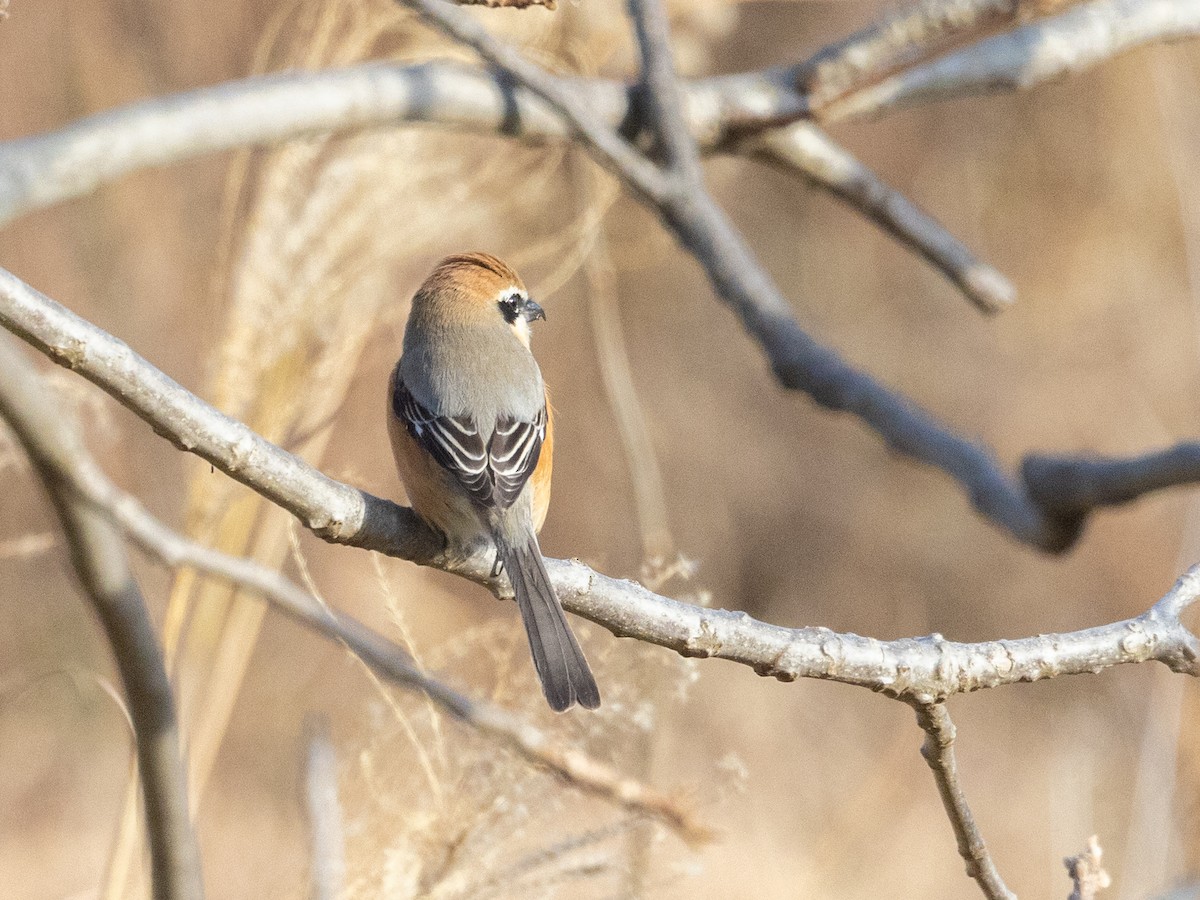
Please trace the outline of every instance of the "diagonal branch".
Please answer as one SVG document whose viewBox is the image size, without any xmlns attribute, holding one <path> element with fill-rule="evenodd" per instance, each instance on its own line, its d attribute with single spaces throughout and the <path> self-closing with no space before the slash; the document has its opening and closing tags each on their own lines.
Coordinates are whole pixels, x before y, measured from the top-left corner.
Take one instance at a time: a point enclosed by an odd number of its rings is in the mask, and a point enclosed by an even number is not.
<svg viewBox="0 0 1200 900">
<path fill-rule="evenodd" d="M 265 145 L 335 130 L 410 123 L 423 123 L 505 135 L 529 142 L 567 139 L 570 134 L 563 121 L 545 102 L 502 74 L 444 61 L 405 65 L 377 62 L 323 72 L 260 76 L 134 104 L 85 118 L 52 133 L 0 143 L 0 226 L 30 211 L 86 194 L 130 172 L 234 148 Z M 740 140 L 799 117 L 807 108 L 782 69 L 690 81 L 683 85 L 688 126 L 703 152 L 741 152 Z M 562 84 L 586 97 L 594 114 L 611 127 L 641 128 L 633 87 L 613 81 L 561 77 Z M 907 218 L 875 214 L 850 191 L 824 177 L 829 168 L 818 161 L 814 169 L 792 153 L 789 166 L 905 240 L 932 261 L 920 235 L 905 235 Z M 971 253 L 939 225 L 930 221 L 939 241 L 965 260 Z M 848 155 L 826 138 L 832 152 Z M 1000 295 L 987 308 L 1005 305 Z M 870 178 L 879 179 L 857 163 Z"/>
<path fill-rule="evenodd" d="M 738 148 L 783 171 L 799 172 L 812 183 L 823 188 L 876 223 L 898 241 L 919 254 L 940 271 L 972 302 L 985 313 L 996 313 L 1012 305 L 1016 298 L 1016 288 L 1002 273 L 977 258 L 966 246 L 932 218 L 834 141 L 822 129 L 810 122 L 799 122 L 789 126 L 768 130 L 745 140 Z"/>
<path fill-rule="evenodd" d="M 961 786 L 953 746 L 957 732 L 943 703 L 915 704 L 918 723 L 927 735 L 920 752 L 933 773 L 945 809 L 954 830 L 959 852 L 966 864 L 967 875 L 977 881 L 987 900 L 1016 900 L 1016 896 L 1006 887 L 993 862 L 985 842 L 972 814 Z"/>
<path fill-rule="evenodd" d="M 699 185 L 685 191 L 674 190 L 656 169 L 647 177 L 641 164 L 652 165 L 642 156 L 637 167 L 625 168 L 623 156 L 612 156 L 607 145 L 615 139 L 623 151 L 636 152 L 582 106 L 555 104 L 568 118 L 586 146 L 617 173 L 639 198 L 648 203 L 705 271 L 719 298 L 737 314 L 747 332 L 763 349 L 782 386 L 804 392 L 825 408 L 852 413 L 877 432 L 893 449 L 944 472 L 962 484 L 978 510 L 1023 541 L 1052 552 L 1062 552 L 1074 543 L 1082 527 L 1082 517 L 1061 517 L 1048 514 L 1032 500 L 1022 484 L 1011 482 L 984 450 L 948 429 L 914 404 L 845 362 L 836 352 L 814 341 L 795 320 L 789 303 L 723 211 Z M 561 86 L 547 80 L 547 74 L 439 0 L 405 0 L 412 7 L 549 102 L 558 100 Z"/>
<path fill-rule="evenodd" d="M 895 75 L 835 101 L 817 111 L 817 118 L 825 123 L 878 115 L 914 105 L 1005 90 L 1026 90 L 1051 80 L 1083 71 L 1140 45 L 1200 36 L 1200 0 L 1091 0 L 1055 16 L 1000 34 L 933 61 Z"/>
<path fill-rule="evenodd" d="M 1012 20 L 1020 10 L 1020 0 L 921 0 L 911 6 L 868 26 L 845 39 L 823 49 L 795 68 L 795 78 L 809 96 L 814 110 L 818 110 L 887 73 L 925 58 L 954 42 L 987 28 Z"/>
<path fill-rule="evenodd" d="M 628 0 L 629 13 L 633 21 L 642 65 L 639 85 L 646 111 L 642 118 L 663 152 L 668 172 L 678 175 L 687 186 L 702 184 L 702 176 L 696 143 L 688 127 L 683 109 L 683 94 L 676 76 L 670 44 L 670 28 L 662 0 Z"/>
<path fill-rule="evenodd" d="M 87 452 L 71 424 L 52 401 L 29 363 L 4 340 L 0 340 L 0 370 L 8 380 L 0 380 L 0 415 L 9 418 L 9 397 L 19 389 L 6 387 L 10 383 L 19 386 L 21 402 L 42 416 L 62 424 L 59 429 L 39 437 L 38 453 L 51 454 L 54 489 L 114 534 L 110 521 L 121 529 L 137 547 L 174 569 L 185 566 L 232 583 L 263 598 L 288 617 L 325 636 L 338 641 L 384 679 L 402 687 L 422 691 L 450 715 L 577 788 L 639 814 L 657 819 L 688 841 L 704 841 L 708 832 L 675 800 L 578 751 L 560 746 L 548 735 L 499 708 L 472 699 L 421 672 L 404 650 L 349 616 L 334 611 L 276 571 L 249 559 L 232 556 L 196 543 L 175 532 L 149 513 L 136 498 L 123 492 L 111 482 Z M 151 625 L 142 639 L 152 643 L 144 652 L 158 652 Z M 28 409 L 20 410 L 22 417 L 31 415 Z"/>
<path fill-rule="evenodd" d="M 1099 672 L 1111 666 L 1156 660 L 1181 673 L 1200 675 L 1200 641 L 1180 622 L 1181 613 L 1200 596 L 1200 566 L 1185 575 L 1157 605 L 1138 617 L 1075 632 L 972 644 L 949 642 L 939 635 L 886 642 L 816 627 L 791 629 L 757 621 L 744 613 L 698 607 L 654 594 L 636 583 L 608 578 L 575 561 L 546 561 L 563 606 L 619 635 L 657 644 L 687 656 L 716 657 L 751 666 L 757 673 L 787 681 L 812 677 L 860 686 L 900 699 L 933 702 L 955 694 L 1063 675 Z M 326 541 L 379 550 L 396 557 L 444 569 L 479 582 L 498 594 L 504 587 L 490 576 L 491 558 L 485 553 L 466 560 L 445 558 L 440 540 L 411 511 L 333 480 L 224 415 L 168 378 L 121 342 L 0 270 L 0 324 L 17 332 L 59 363 L 76 369 L 152 425 L 157 433 L 203 458 L 295 516 Z M 354 649 L 354 628 L 344 637 Z M 374 651 L 369 641 L 361 649 L 369 657 Z"/>
<path fill-rule="evenodd" d="M 150 847 L 153 893 L 158 900 L 201 900 L 203 893 L 199 853 L 188 812 L 185 771 L 180 754 L 179 730 L 172 693 L 154 630 L 140 590 L 130 570 L 122 538 L 111 523 L 69 489 L 68 469 L 75 454 L 82 452 L 81 438 L 62 408 L 6 335 L 0 338 L 0 413 L 28 454 L 53 503 L 67 537 L 74 568 L 105 631 L 123 685 L 134 734 Z"/>
<path fill-rule="evenodd" d="M 657 203 L 668 189 L 667 181 L 654 165 L 595 114 L 581 94 L 564 81 L 527 59 L 516 49 L 492 37 L 483 26 L 443 0 L 398 0 L 401 4 L 414 10 L 428 23 L 454 40 L 474 50 L 482 60 L 508 76 L 557 112 L 597 160 L 615 173 L 641 197 Z"/>
</svg>

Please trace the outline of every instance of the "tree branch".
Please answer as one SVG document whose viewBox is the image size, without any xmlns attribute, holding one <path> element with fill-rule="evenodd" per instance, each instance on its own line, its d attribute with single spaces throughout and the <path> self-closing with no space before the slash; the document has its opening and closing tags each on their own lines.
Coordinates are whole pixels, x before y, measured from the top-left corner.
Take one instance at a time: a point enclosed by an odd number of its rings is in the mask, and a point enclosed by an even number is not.
<svg viewBox="0 0 1200 900">
<path fill-rule="evenodd" d="M 996 313 L 1012 305 L 1016 298 L 1016 288 L 1005 276 L 993 267 L 977 259 L 971 251 L 936 221 L 826 135 L 819 127 L 810 122 L 799 122 L 789 126 L 765 131 L 746 140 L 739 146 L 754 157 L 786 171 L 798 172 L 814 184 L 825 189 L 873 221 L 897 240 L 919 254 L 940 271 L 970 300 L 985 313 Z"/>
<path fill-rule="evenodd" d="M 0 337 L 0 416 L 6 421 L 29 456 L 56 509 L 68 541 L 73 566 L 106 633 L 122 682 L 134 733 L 150 848 L 153 894 L 159 900 L 201 900 L 203 892 L 199 854 L 188 811 L 185 770 L 181 759 L 179 732 L 172 693 L 152 624 L 139 588 L 129 568 L 121 535 L 110 522 L 68 489 L 70 462 L 83 446 L 75 426 L 7 336 Z"/>
<path fill-rule="evenodd" d="M 683 110 L 683 94 L 676 76 L 670 42 L 670 27 L 662 0 L 628 0 L 629 13 L 634 25 L 641 62 L 639 86 L 646 113 L 640 117 L 662 150 L 667 171 L 680 179 L 682 184 L 690 186 L 702 184 L 702 175 L 696 143 L 688 127 Z"/>
<path fill-rule="evenodd" d="M 819 120 L 826 123 L 877 115 L 914 105 L 1005 90 L 1027 90 L 1045 82 L 1084 70 L 1138 46 L 1200 35 L 1200 0 L 1092 0 L 1061 13 L 985 40 L 932 62 L 898 74 L 831 103 L 816 114 Z"/>
<path fill-rule="evenodd" d="M 886 642 L 816 627 L 791 629 L 760 622 L 743 613 L 699 607 L 659 596 L 635 583 L 608 578 L 575 561 L 546 560 L 563 606 L 617 634 L 663 646 L 687 656 L 718 657 L 750 666 L 760 674 L 784 680 L 815 678 L 866 687 L 899 699 L 934 702 L 959 693 L 1070 674 L 1094 673 L 1115 665 L 1156 660 L 1183 674 L 1200 674 L 1200 641 L 1180 623 L 1180 613 L 1200 595 L 1200 566 L 1185 575 L 1165 598 L 1142 616 L 1075 632 L 973 644 L 949 642 L 939 635 Z M 466 560 L 452 556 L 412 511 L 333 480 L 192 395 L 115 338 L 0 270 L 0 322 L 64 365 L 74 368 L 151 424 L 157 433 L 204 459 L 291 513 L 327 541 L 372 549 L 471 578 L 501 595 L 507 584 L 490 577 L 492 560 L 486 551 Z M 368 660 L 379 651 L 368 641 L 358 649 L 353 625 L 345 641 Z M 194 553 L 187 562 L 199 566 Z"/>
<path fill-rule="evenodd" d="M 915 704 L 918 723 L 927 735 L 920 752 L 933 773 L 946 812 L 954 829 L 959 853 L 965 862 L 967 875 L 977 881 L 985 896 L 991 900 L 1016 900 L 1016 896 L 1006 887 L 993 862 L 967 802 L 961 786 L 953 746 L 957 732 L 943 703 Z"/>
<path fill-rule="evenodd" d="M 795 80 L 808 96 L 814 111 L 818 111 L 882 75 L 925 58 L 954 41 L 961 41 L 965 36 L 1016 17 L 1020 4 L 1019 0 L 922 0 L 912 6 L 871 25 L 841 41 L 823 49 L 795 69 Z"/>
<path fill-rule="evenodd" d="M 704 269 L 719 298 L 737 314 L 747 332 L 763 348 L 782 386 L 804 392 L 825 408 L 852 413 L 879 434 L 895 450 L 941 470 L 963 484 L 977 509 L 1021 540 L 1051 552 L 1062 552 L 1074 543 L 1082 528 L 1082 519 L 1051 516 L 1033 502 L 1022 485 L 1012 483 L 983 450 L 945 427 L 907 400 L 845 362 L 836 352 L 817 343 L 798 324 L 786 299 L 719 206 L 697 185 L 686 191 L 675 190 L 649 162 L 640 156 L 637 167 L 626 168 L 624 153 L 633 149 L 569 96 L 541 70 L 439 0 L 405 0 L 412 7 L 543 98 L 553 101 L 574 126 L 584 145 L 621 177 L 640 199 L 645 200 Z M 609 145 L 614 139 L 621 147 L 621 155 L 610 152 Z M 643 163 L 653 170 L 647 175 Z"/>
<path fill-rule="evenodd" d="M 1082 515 L 1093 509 L 1127 503 L 1151 492 L 1175 486 L 1200 482 L 1200 442 L 1182 442 L 1176 446 L 1129 459 L 1035 455 L 1026 458 L 1022 466 L 1023 477 L 1035 502 L 1057 515 L 1069 517 Z"/>
<path fill-rule="evenodd" d="M 190 541 L 152 516 L 137 499 L 114 486 L 74 435 L 68 443 L 52 444 L 55 486 L 73 502 L 82 501 L 89 515 L 107 525 L 111 519 L 140 549 L 172 568 L 185 566 L 234 584 L 265 599 L 290 618 L 341 643 L 382 678 L 404 688 L 420 690 L 452 717 L 478 730 L 536 766 L 548 770 L 568 784 L 634 812 L 657 819 L 691 843 L 705 840 L 709 833 L 678 802 L 573 749 L 561 747 L 552 738 L 501 709 L 471 699 L 421 672 L 404 650 L 351 617 L 328 609 L 322 602 L 274 570 L 249 559 L 232 556 Z M 28 388 L 29 403 L 46 415 L 67 423 L 58 405 L 48 399 L 29 363 L 11 348 L 6 337 L 0 341 L 0 371 Z M 0 415 L 7 415 L 5 384 L 0 381 Z M 45 440 L 66 439 L 57 431 Z M 313 474 L 320 474 L 296 459 Z"/>
<path fill-rule="evenodd" d="M 1102 850 L 1095 835 L 1090 838 L 1087 849 L 1075 856 L 1064 859 L 1064 864 L 1073 883 L 1073 890 L 1068 900 L 1094 900 L 1099 892 L 1111 885 L 1111 878 L 1102 866 Z"/>
<path fill-rule="evenodd" d="M 130 172 L 230 149 L 265 145 L 337 130 L 422 123 L 462 128 L 532 141 L 564 140 L 571 132 L 563 117 L 532 91 L 499 72 L 445 61 L 408 64 L 373 62 L 321 72 L 262 75 L 136 103 L 81 119 L 60 130 L 0 143 L 0 226 L 29 211 L 81 196 Z M 697 80 L 686 84 L 688 127 L 707 151 L 727 147 L 731 136 L 793 121 L 807 113 L 807 105 L 780 68 Z M 616 81 L 542 74 L 544 80 L 573 95 L 611 129 L 627 122 L 636 128 L 632 86 Z"/>
</svg>

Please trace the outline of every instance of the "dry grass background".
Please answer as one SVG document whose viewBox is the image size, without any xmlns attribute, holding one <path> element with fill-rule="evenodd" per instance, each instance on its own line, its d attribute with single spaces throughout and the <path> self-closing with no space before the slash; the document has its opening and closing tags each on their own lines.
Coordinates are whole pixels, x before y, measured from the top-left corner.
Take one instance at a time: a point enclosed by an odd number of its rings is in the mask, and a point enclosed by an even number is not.
<svg viewBox="0 0 1200 900">
<path fill-rule="evenodd" d="M 668 541 L 698 567 L 662 587 L 787 625 L 818 624 L 887 638 L 935 631 L 978 640 L 1082 627 L 1142 611 L 1200 554 L 1200 500 L 1181 491 L 1100 516 L 1069 558 L 1050 559 L 1018 546 L 974 516 L 954 485 L 890 455 L 862 427 L 777 390 L 757 352 L 649 214 L 609 189 L 577 153 L 415 128 L 321 141 L 139 174 L 83 200 L 30 216 L 5 230 L 0 264 L 120 336 L 174 377 L 345 479 L 399 498 L 379 409 L 413 287 L 439 254 L 483 246 L 515 262 L 550 312 L 536 347 L 556 399 L 561 444 L 545 552 L 578 556 L 614 575 L 637 575 L 646 555 L 621 438 L 598 359 L 612 359 L 611 306 L 597 308 L 608 256 L 624 348 L 662 473 Z M 721 838 L 698 854 L 567 791 L 432 712 L 421 700 L 382 689 L 342 651 L 268 615 L 236 696 L 237 657 L 219 633 L 250 634 L 256 612 L 217 592 L 188 615 L 185 599 L 203 590 L 145 566 L 144 583 L 166 628 L 192 620 L 176 661 L 190 720 L 217 730 L 198 822 L 212 897 L 293 897 L 303 893 L 305 841 L 298 787 L 302 719 L 313 709 L 332 715 L 347 817 L 349 897 L 524 897 L 970 897 L 908 709 L 842 686 L 766 682 L 739 666 L 686 662 L 581 626 L 608 700 L 600 715 L 553 718 L 537 697 L 515 611 L 454 578 L 318 543 L 64 373 L 57 381 L 84 413 L 96 450 L 117 479 L 192 532 L 308 576 L 324 597 L 405 641 L 431 670 L 515 709 L 657 784 L 686 785 Z M 731 159 L 709 163 L 709 178 L 814 333 L 1014 463 L 1026 449 L 1128 453 L 1196 435 L 1200 288 L 1200 54 L 1184 46 L 1139 51 L 1080 78 L 1027 95 L 950 103 L 838 130 L 850 147 L 1017 281 L 1018 307 L 986 321 L 934 274 L 836 203 L 777 173 Z M 1009 885 L 1030 898 L 1067 895 L 1062 859 L 1098 831 L 1121 898 L 1147 897 L 1200 870 L 1198 691 L 1158 669 L 1139 668 L 961 698 L 954 703 L 965 786 Z M 37 490 L 1 445 L 0 452 L 0 867 L 7 896 L 93 897 L 107 870 L 128 780 L 128 734 L 100 636 L 74 589 Z M 0 139 L 37 132 L 124 102 L 269 69 L 441 52 L 382 0 L 214 2 L 15 0 L 0 28 Z M 676 20 L 689 72 L 732 71 L 800 57 L 881 14 L 880 4 L 706 0 Z M 583 71 L 624 72 L 630 55 L 617 4 L 580 0 L 555 12 L 482 13 L 542 58 Z"/>
</svg>

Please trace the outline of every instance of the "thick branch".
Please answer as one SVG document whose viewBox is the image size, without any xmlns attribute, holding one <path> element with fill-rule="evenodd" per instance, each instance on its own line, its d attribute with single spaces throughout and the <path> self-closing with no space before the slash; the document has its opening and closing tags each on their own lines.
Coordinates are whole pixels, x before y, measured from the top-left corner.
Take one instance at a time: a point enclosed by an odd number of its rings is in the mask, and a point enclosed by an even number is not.
<svg viewBox="0 0 1200 900">
<path fill-rule="evenodd" d="M 500 709 L 471 699 L 421 672 L 405 651 L 351 617 L 335 612 L 279 573 L 249 559 L 231 556 L 188 540 L 152 516 L 134 497 L 123 492 L 110 481 L 74 435 L 69 443 L 53 445 L 55 488 L 73 503 L 80 500 L 89 516 L 105 525 L 115 523 L 141 549 L 171 567 L 186 566 L 236 585 L 267 600 L 281 612 L 317 632 L 340 642 L 384 679 L 403 687 L 422 691 L 449 714 L 581 790 L 662 822 L 689 841 L 703 840 L 708 834 L 676 801 L 575 750 L 562 747 L 544 733 Z M 45 394 L 30 364 L 12 349 L 8 337 L 0 341 L 0 372 Z M 38 408 L 45 415 L 65 422 L 58 405 L 42 397 Z M 5 384 L 0 383 L 0 414 L 7 415 Z"/>
<path fill-rule="evenodd" d="M 662 0 L 628 0 L 628 8 L 633 22 L 641 59 L 641 77 L 639 83 L 646 113 L 643 117 L 647 128 L 654 136 L 663 153 L 667 169 L 689 185 L 701 183 L 702 177 L 696 143 L 688 127 L 683 109 L 683 94 L 674 69 L 669 23 Z"/>
<path fill-rule="evenodd" d="M 82 448 L 79 435 L 57 401 L 6 336 L 0 339 L 0 413 L 28 454 L 50 496 L 66 534 L 74 567 L 105 631 L 123 684 L 134 734 L 150 846 L 153 894 L 161 900 L 199 900 L 203 895 L 199 854 L 188 811 L 185 773 L 180 753 L 179 730 L 171 690 L 153 625 L 127 561 L 123 540 L 111 523 L 68 489 L 71 460 Z"/>
<path fill-rule="evenodd" d="M 914 5 L 871 25 L 841 41 L 823 49 L 796 69 L 796 79 L 804 88 L 815 111 L 819 110 L 841 97 L 889 72 L 927 57 L 952 41 L 961 41 L 966 36 L 1015 17 L 1019 7 L 1019 0 L 922 0 Z"/>
<path fill-rule="evenodd" d="M 818 119 L 825 123 L 867 116 L 934 101 L 1005 90 L 1026 90 L 1054 79 L 1079 72 L 1129 50 L 1145 44 L 1182 39 L 1200 34 L 1200 0 L 1091 0 L 1054 17 L 1044 19 L 988 39 L 931 62 L 896 75 L 835 102 L 819 111 Z"/>
<path fill-rule="evenodd" d="M 1022 465 L 1023 476 L 1035 501 L 1057 515 L 1076 516 L 1098 507 L 1124 504 L 1151 492 L 1180 485 L 1200 483 L 1200 442 L 1184 442 L 1170 448 L 1128 459 L 1033 455 L 1027 458 Z"/>
<path fill-rule="evenodd" d="M 0 143 L 0 226 L 24 213 L 83 195 L 134 170 L 173 163 L 218 151 L 262 145 L 339 130 L 413 123 L 446 125 L 529 140 L 563 140 L 570 132 L 561 115 L 532 92 L 499 73 L 450 62 L 409 64 L 374 62 L 316 73 L 290 73 L 259 76 L 142 102 L 84 118 L 58 131 Z M 808 110 L 803 98 L 790 86 L 784 69 L 690 81 L 685 88 L 689 127 L 702 146 L 712 151 L 726 144 L 730 135 L 794 121 Z M 632 87 L 621 82 L 543 74 L 545 81 L 573 95 L 611 129 L 625 123 L 634 127 Z"/>
<path fill-rule="evenodd" d="M 140 103 L 79 120 L 66 129 L 0 144 L 0 226 L 24 213 L 86 194 L 129 172 L 229 149 L 262 145 L 337 130 L 405 123 L 426 123 L 504 134 L 527 141 L 562 140 L 569 136 L 564 121 L 541 100 L 498 73 L 446 62 L 410 65 L 374 63 L 325 72 L 262 76 Z M 782 69 L 693 81 L 682 85 L 689 128 L 703 151 L 734 150 L 737 138 L 798 118 L 807 108 Z M 632 87 L 613 81 L 561 78 L 562 83 L 585 98 L 593 114 L 612 127 L 641 128 Z M 890 223 L 853 197 L 854 192 L 827 180 L 792 157 L 790 161 L 818 186 L 826 188 L 892 232 L 903 231 L 900 217 Z M 847 155 L 825 138 L 829 151 Z M 954 255 L 965 260 L 971 254 L 963 248 Z M 865 178 L 879 179 L 859 164 Z M 948 247 L 956 242 L 948 234 L 944 239 Z"/>
<path fill-rule="evenodd" d="M 977 644 L 948 643 L 940 635 L 888 642 L 816 628 L 789 629 L 756 621 L 744 613 L 704 608 L 661 597 L 632 582 L 608 578 L 575 561 L 547 561 L 564 606 L 617 634 L 664 646 L 684 655 L 729 659 L 778 679 L 817 678 L 861 686 L 903 699 L 931 702 L 964 692 L 1063 675 L 1098 671 L 1120 664 L 1159 660 L 1177 672 L 1200 674 L 1200 643 L 1179 621 L 1180 614 L 1200 593 L 1200 568 L 1187 574 L 1163 600 L 1143 616 L 1076 632 Z M 198 454 L 276 504 L 286 507 L 325 540 L 376 549 L 394 556 L 444 568 L 502 591 L 503 585 L 489 577 L 492 560 L 486 553 L 464 561 L 442 558 L 440 542 L 410 510 L 336 482 L 222 414 L 176 384 L 117 339 L 81 319 L 8 274 L 0 272 L 0 323 L 23 335 L 62 364 L 72 366 L 150 423 L 159 434 Z M 361 649 L 368 659 L 373 651 L 365 644 Z"/>
<path fill-rule="evenodd" d="M 329 479 L 296 457 L 267 442 L 243 424 L 221 414 L 140 357 L 123 342 L 77 316 L 0 269 L 0 323 L 58 362 L 97 384 L 180 448 L 197 454 L 241 482 L 254 488 L 298 517 L 305 526 L 327 540 L 383 550 L 369 542 L 371 535 L 395 541 L 392 554 L 427 562 L 442 550 L 441 541 L 410 511 Z"/>
<path fill-rule="evenodd" d="M 996 869 L 970 809 L 960 783 L 953 746 L 956 734 L 954 726 L 944 705 L 937 703 L 928 705 L 918 703 L 915 707 L 918 723 L 927 735 L 920 751 L 934 775 L 942 801 L 955 833 L 959 853 L 965 862 L 968 876 L 977 881 L 985 896 L 991 900 L 1016 900 L 1016 895 L 1009 891 Z"/>
</svg>

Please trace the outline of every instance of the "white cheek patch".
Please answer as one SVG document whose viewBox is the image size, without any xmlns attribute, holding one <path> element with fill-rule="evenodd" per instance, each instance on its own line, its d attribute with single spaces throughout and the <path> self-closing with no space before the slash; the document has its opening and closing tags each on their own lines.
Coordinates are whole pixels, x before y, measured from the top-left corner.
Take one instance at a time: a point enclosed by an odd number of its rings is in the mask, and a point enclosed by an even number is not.
<svg viewBox="0 0 1200 900">
<path fill-rule="evenodd" d="M 511 326 L 522 344 L 528 349 L 530 345 L 530 336 L 531 332 L 529 323 L 524 318 L 519 316 Z"/>
</svg>

